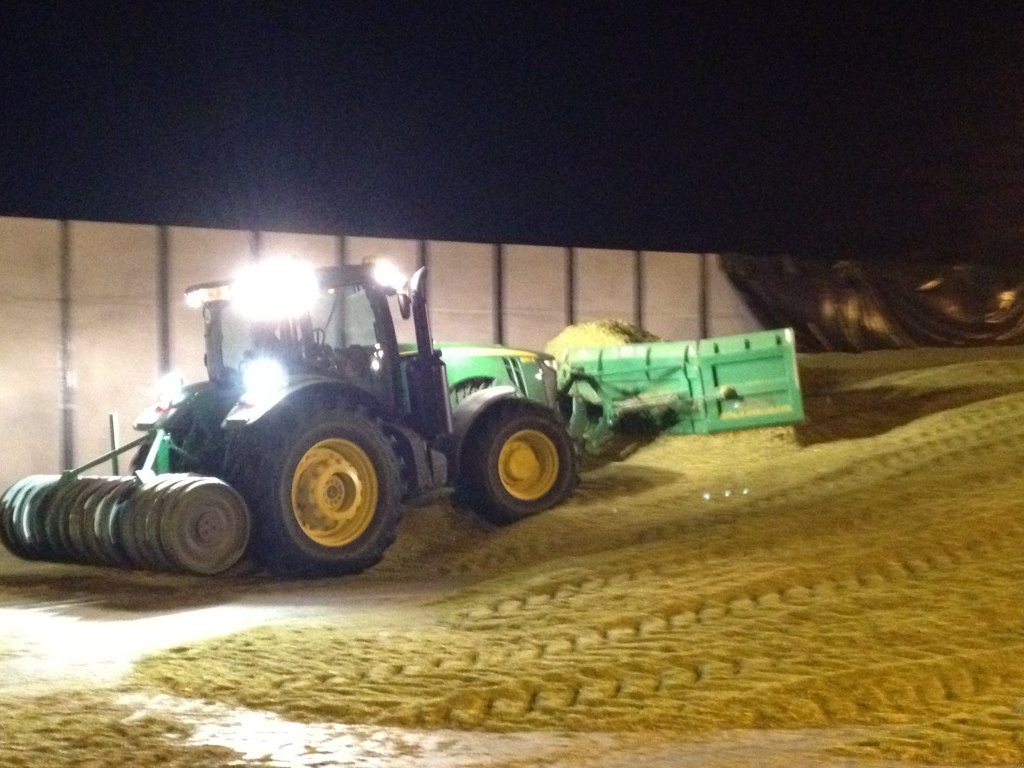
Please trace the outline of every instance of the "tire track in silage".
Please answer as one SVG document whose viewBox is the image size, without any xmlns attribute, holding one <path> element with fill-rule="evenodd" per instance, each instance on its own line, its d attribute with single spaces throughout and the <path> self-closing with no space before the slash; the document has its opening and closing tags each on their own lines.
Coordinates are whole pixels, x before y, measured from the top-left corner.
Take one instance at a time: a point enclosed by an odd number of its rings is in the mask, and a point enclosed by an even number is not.
<svg viewBox="0 0 1024 768">
<path fill-rule="evenodd" d="M 849 456 L 852 445 L 862 446 L 850 463 L 841 463 L 826 450 L 804 450 L 791 459 L 805 470 L 814 463 L 827 468 L 814 474 L 810 482 L 787 483 L 785 476 L 774 476 L 764 484 L 769 490 L 746 496 L 732 496 L 726 508 L 713 502 L 707 505 L 708 513 L 696 519 L 686 515 L 667 520 L 662 510 L 674 498 L 680 508 L 692 508 L 695 490 L 692 481 L 681 481 L 647 500 L 642 493 L 630 499 L 631 515 L 650 518 L 651 524 L 604 537 L 607 543 L 592 547 L 584 536 L 579 541 L 555 541 L 545 544 L 552 550 L 540 552 L 534 542 L 518 542 L 514 536 L 501 537 L 462 556 L 458 569 L 459 574 L 500 574 L 520 564 L 536 562 L 540 553 L 546 559 L 568 555 L 588 555 L 689 535 L 705 520 L 721 524 L 773 514 L 779 510 L 814 498 L 826 500 L 846 495 L 866 485 L 878 484 L 913 475 L 923 469 L 931 471 L 958 464 L 982 451 L 1016 452 L 1024 434 L 1024 394 L 1013 394 L 924 417 L 915 423 L 925 428 L 918 434 L 901 427 L 878 437 L 844 442 L 844 456 Z"/>
<path fill-rule="evenodd" d="M 918 710 L 984 694 L 989 683 L 985 664 L 948 658 L 903 660 L 866 670 L 781 668 L 779 660 L 756 650 L 719 657 L 689 646 L 695 632 L 726 629 L 741 636 L 754 636 L 764 619 L 830 603 L 842 595 L 863 595 L 946 573 L 1016 543 L 1011 538 L 970 541 L 961 546 L 935 544 L 880 563 L 852 563 L 849 572 L 797 577 L 779 584 L 749 588 L 740 583 L 728 594 L 679 596 L 637 611 L 620 596 L 642 593 L 660 583 L 678 584 L 685 565 L 636 566 L 605 571 L 578 567 L 576 575 L 524 588 L 486 582 L 465 598 L 477 604 L 454 609 L 442 623 L 436 645 L 413 658 L 403 656 L 382 661 L 372 643 L 354 655 L 353 664 L 370 666 L 338 684 L 353 683 L 348 695 L 372 700 L 396 691 L 414 692 L 419 707 L 403 723 L 468 727 L 626 727 L 648 721 L 664 727 L 686 720 L 681 703 L 711 724 L 751 725 L 743 716 L 771 723 L 787 716 L 772 709 L 772 697 L 786 696 L 804 724 L 856 722 L 900 706 Z M 824 495 L 855 491 L 864 478 L 894 480 L 924 465 L 947 467 L 982 449 L 1004 454 L 1017 449 L 1024 404 L 1012 397 L 932 418 L 921 439 L 908 440 L 903 433 L 875 439 L 854 471 L 834 468 L 820 475 Z M 738 525 L 751 514 L 769 515 L 802 492 L 797 488 L 784 488 L 773 494 L 740 502 L 735 517 Z M 621 604 L 623 611 L 608 620 L 590 609 Z M 666 539 L 689 524 L 662 524 Z M 830 685 L 855 691 L 849 700 L 834 695 Z M 878 679 L 887 675 L 896 679 L 887 689 Z"/>
<path fill-rule="evenodd" d="M 641 615 L 607 625 L 590 626 L 540 644 L 538 658 L 554 662 L 607 649 L 677 636 L 689 626 L 740 617 L 752 617 L 759 611 L 805 605 L 816 600 L 829 600 L 839 591 L 882 589 L 896 582 L 920 578 L 934 572 L 953 569 L 1001 546 L 999 541 L 973 541 L 962 547 L 940 547 L 934 552 L 915 552 L 904 558 L 880 564 L 878 568 L 862 569 L 850 577 L 839 581 L 829 579 L 793 584 L 782 588 L 740 595 L 721 603 L 691 602 L 687 607 Z M 986 430 L 1024 412 L 1019 404 L 1005 402 L 976 413 L 936 422 L 924 441 L 907 442 L 869 460 L 868 472 L 886 471 L 890 479 L 915 470 L 907 462 L 959 462 L 978 449 L 1015 450 L 1018 444 L 1014 435 Z M 662 575 L 648 569 L 643 573 L 633 571 L 594 575 L 553 585 L 548 591 L 517 596 L 506 595 L 462 614 L 455 623 L 462 631 L 499 630 L 503 619 L 542 610 L 548 615 L 562 604 L 583 600 L 609 587 Z M 664 668 L 643 676 L 644 684 L 632 687 L 647 697 L 693 689 L 714 679 L 739 678 L 758 665 L 739 658 L 726 661 L 705 661 L 688 669 Z M 919 699 L 947 701 L 970 694 L 980 688 L 969 673 L 970 666 L 959 667 L 952 661 L 934 663 L 935 673 L 918 683 Z M 554 696 L 571 707 L 620 699 L 624 690 L 631 690 L 628 679 L 577 686 L 573 695 Z M 550 709 L 537 703 L 550 700 L 542 687 L 533 691 L 519 710 Z M 822 700 L 815 703 L 825 721 L 830 721 L 829 709 L 847 717 L 850 707 Z M 858 480 L 849 473 L 832 473 L 833 486 L 854 486 Z M 755 506 L 766 506 L 786 497 L 780 494 Z M 919 662 L 909 662 L 920 678 L 923 667 Z M 961 438 L 957 446 L 944 447 L 952 436 Z M 973 434 L 964 434 L 966 424 L 974 424 Z M 1010 540 L 1003 540 L 1002 546 L 1017 546 Z M 867 699 L 882 695 L 875 689 Z"/>
<path fill-rule="evenodd" d="M 1016 422 L 1021 425 L 1011 434 L 988 431 L 989 422 L 1006 424 L 1009 417 L 1024 417 L 1023 402 L 1002 402 L 1002 408 L 983 410 L 987 420 L 979 429 L 969 431 L 962 442 L 954 445 L 948 439 L 954 435 L 965 435 L 965 425 L 979 420 L 975 413 L 963 418 L 951 418 L 935 425 L 933 432 L 925 442 L 903 442 L 886 453 L 867 457 L 853 469 L 832 470 L 816 478 L 813 485 L 836 497 L 852 491 L 867 478 L 876 483 L 913 473 L 926 461 L 932 469 L 945 464 L 959 464 L 982 449 L 1016 455 L 1024 432 L 1024 418 Z M 517 594 L 501 593 L 456 615 L 453 623 L 462 627 L 498 615 L 505 616 L 532 609 L 550 611 L 552 605 L 613 587 L 642 583 L 649 578 L 664 579 L 674 576 L 667 568 L 644 568 L 609 572 L 590 572 L 577 581 L 560 581 L 543 590 Z M 895 575 L 913 574 L 971 559 L 998 546 L 1016 546 L 1012 537 L 1002 537 L 997 541 L 980 534 L 957 547 L 941 545 L 932 551 L 915 551 L 898 560 L 887 559 L 857 574 L 853 581 L 861 583 L 884 583 Z M 785 488 L 777 492 L 738 502 L 737 508 L 731 514 L 738 524 L 759 514 L 768 514 L 799 494 L 799 489 Z M 824 581 L 812 584 L 795 584 L 783 590 L 739 597 L 743 601 L 759 604 L 782 601 L 780 593 L 820 592 L 828 583 Z M 678 530 L 690 530 L 691 521 L 660 525 L 657 534 L 641 538 L 655 540 L 671 539 Z"/>
</svg>

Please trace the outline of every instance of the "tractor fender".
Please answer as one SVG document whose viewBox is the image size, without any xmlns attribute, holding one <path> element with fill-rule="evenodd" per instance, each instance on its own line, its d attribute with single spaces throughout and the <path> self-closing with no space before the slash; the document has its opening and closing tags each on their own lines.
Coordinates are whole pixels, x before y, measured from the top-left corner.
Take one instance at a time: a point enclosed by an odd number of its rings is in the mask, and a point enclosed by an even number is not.
<svg viewBox="0 0 1024 768">
<path fill-rule="evenodd" d="M 449 449 L 449 460 L 452 466 L 452 477 L 457 476 L 460 468 L 462 448 L 467 437 L 478 423 L 496 408 L 515 399 L 527 404 L 532 402 L 519 397 L 515 388 L 508 385 L 498 385 L 474 392 L 458 403 L 452 410 L 452 434 Z"/>
<path fill-rule="evenodd" d="M 289 403 L 308 398 L 326 404 L 342 401 L 361 405 L 374 415 L 382 414 L 384 409 L 381 403 L 373 396 L 360 388 L 340 382 L 332 378 L 317 376 L 306 376 L 293 380 L 278 390 L 253 402 L 248 401 L 244 395 L 227 414 L 222 425 L 224 429 L 235 429 L 250 426 L 286 407 Z"/>
</svg>

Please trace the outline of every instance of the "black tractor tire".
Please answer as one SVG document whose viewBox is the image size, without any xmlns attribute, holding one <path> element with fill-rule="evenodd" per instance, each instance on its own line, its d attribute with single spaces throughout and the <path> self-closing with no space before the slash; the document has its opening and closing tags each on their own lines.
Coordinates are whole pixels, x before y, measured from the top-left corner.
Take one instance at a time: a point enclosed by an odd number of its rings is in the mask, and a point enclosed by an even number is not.
<svg viewBox="0 0 1024 768">
<path fill-rule="evenodd" d="M 549 408 L 525 401 L 510 401 L 483 415 L 467 436 L 461 454 L 459 473 L 455 483 L 457 499 L 470 508 L 481 518 L 495 525 L 508 525 L 555 506 L 565 500 L 577 485 L 578 465 L 574 444 L 559 415 Z"/>
<path fill-rule="evenodd" d="M 397 457 L 378 423 L 354 409 L 341 408 L 313 413 L 292 426 L 267 424 L 249 439 L 249 444 L 232 446 L 232 453 L 248 455 L 248 471 L 232 482 L 249 503 L 253 513 L 255 530 L 253 556 L 274 573 L 300 575 L 335 575 L 361 572 L 378 562 L 395 539 L 402 513 L 400 472 Z"/>
</svg>

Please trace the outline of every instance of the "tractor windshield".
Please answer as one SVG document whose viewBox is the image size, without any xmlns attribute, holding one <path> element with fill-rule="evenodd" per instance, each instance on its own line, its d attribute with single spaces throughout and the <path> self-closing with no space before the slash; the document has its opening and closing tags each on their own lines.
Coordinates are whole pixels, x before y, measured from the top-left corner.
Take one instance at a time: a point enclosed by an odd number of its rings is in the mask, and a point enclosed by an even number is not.
<svg viewBox="0 0 1024 768">
<path fill-rule="evenodd" d="M 379 353 L 378 335 L 372 299 L 362 285 L 348 285 L 330 289 L 319 294 L 305 313 L 296 317 L 260 318 L 246 308 L 227 300 L 212 301 L 205 305 L 204 312 L 206 326 L 207 368 L 211 380 L 237 380 L 248 363 L 254 359 L 272 358 L 293 372 L 318 370 L 335 374 L 345 374 L 340 368 L 343 359 L 348 362 L 354 355 L 352 350 L 359 350 L 369 366 Z"/>
</svg>

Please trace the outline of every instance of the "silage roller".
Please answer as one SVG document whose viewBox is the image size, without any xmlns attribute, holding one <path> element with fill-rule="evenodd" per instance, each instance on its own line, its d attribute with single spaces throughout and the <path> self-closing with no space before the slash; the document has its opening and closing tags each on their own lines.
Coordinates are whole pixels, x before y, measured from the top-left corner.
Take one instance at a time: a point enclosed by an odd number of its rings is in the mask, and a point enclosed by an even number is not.
<svg viewBox="0 0 1024 768">
<path fill-rule="evenodd" d="M 22 559 L 213 575 L 227 570 L 244 556 L 250 533 L 250 517 L 245 502 L 231 486 L 214 477 L 179 473 L 154 474 L 148 467 L 158 453 L 150 450 L 145 467 L 131 476 L 85 476 L 82 471 L 147 440 L 143 438 L 75 470 L 58 475 L 32 475 L 19 480 L 0 497 L 0 539 L 11 552 Z"/>
</svg>

